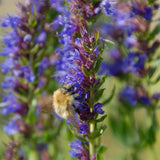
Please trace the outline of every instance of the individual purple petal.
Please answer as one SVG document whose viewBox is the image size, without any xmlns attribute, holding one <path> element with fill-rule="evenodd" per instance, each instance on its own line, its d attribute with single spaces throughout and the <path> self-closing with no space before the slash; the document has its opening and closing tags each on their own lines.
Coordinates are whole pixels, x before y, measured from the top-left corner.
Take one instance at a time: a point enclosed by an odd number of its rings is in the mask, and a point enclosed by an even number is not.
<svg viewBox="0 0 160 160">
<path fill-rule="evenodd" d="M 4 96 L 3 99 L 3 103 L 6 104 L 5 106 L 1 111 L 1 112 L 3 115 L 7 115 L 7 114 L 16 112 L 22 108 L 22 107 L 19 102 L 18 102 L 16 98 L 12 92 L 9 92 L 8 95 Z"/>
<path fill-rule="evenodd" d="M 49 61 L 46 57 L 44 58 L 43 58 L 39 65 L 38 71 L 40 74 L 41 75 L 42 75 L 44 70 L 49 66 Z"/>
<path fill-rule="evenodd" d="M 38 37 L 37 36 L 36 42 L 41 43 L 45 43 L 46 38 L 47 36 L 46 32 L 41 32 Z"/>
<path fill-rule="evenodd" d="M 76 139 L 75 141 L 69 144 L 69 145 L 72 149 L 73 150 L 69 151 L 70 156 L 75 157 L 82 160 L 89 160 L 89 157 L 87 151 L 83 146 L 81 141 Z"/>
<path fill-rule="evenodd" d="M 34 83 L 35 77 L 29 66 L 23 66 L 22 68 L 21 66 L 21 71 L 24 75 L 24 76 L 27 81 L 32 83 L 33 81 Z"/>
<path fill-rule="evenodd" d="M 137 104 L 137 100 L 138 100 L 136 91 L 133 87 L 129 86 L 126 86 L 121 93 L 121 96 L 129 103 L 133 105 L 136 105 Z"/>
<path fill-rule="evenodd" d="M 148 7 L 145 7 L 144 9 L 145 13 L 143 17 L 148 21 L 150 21 L 153 15 L 152 8 Z"/>
<path fill-rule="evenodd" d="M 9 135 L 15 134 L 15 133 L 19 131 L 19 127 L 16 121 L 12 119 L 11 120 L 8 124 L 4 126 L 4 131 Z"/>
<path fill-rule="evenodd" d="M 152 97 L 155 99 L 160 99 L 160 93 L 155 93 Z"/>
<path fill-rule="evenodd" d="M 104 114 L 104 112 L 101 108 L 103 107 L 103 104 L 101 103 L 96 103 L 94 106 L 94 111 L 100 114 Z"/>
<path fill-rule="evenodd" d="M 2 88 L 6 89 L 13 88 L 17 85 L 17 79 L 15 77 L 11 76 L 7 76 L 6 78 L 5 76 L 5 81 L 1 83 Z"/>
<path fill-rule="evenodd" d="M 78 129 L 79 133 L 84 134 L 86 133 L 89 128 L 89 126 L 84 124 L 81 124 L 79 127 L 79 131 Z"/>
<path fill-rule="evenodd" d="M 143 104 L 147 106 L 151 104 L 151 99 L 150 101 L 149 97 L 145 96 L 141 96 L 140 99 L 141 100 Z"/>
<path fill-rule="evenodd" d="M 26 35 L 25 36 L 23 40 L 25 41 L 23 42 L 30 42 L 32 39 L 32 35 L 28 34 Z"/>
<path fill-rule="evenodd" d="M 106 16 L 111 15 L 114 13 L 115 9 L 115 4 L 118 2 L 109 0 L 103 0 L 100 5 L 104 10 L 106 15 Z"/>
<path fill-rule="evenodd" d="M 5 60 L 5 62 L 1 64 L 1 72 L 3 73 L 7 73 L 11 71 L 14 67 L 14 62 L 13 58 L 9 57 L 8 56 Z"/>
<path fill-rule="evenodd" d="M 80 113 L 81 113 L 85 112 L 88 108 L 88 106 L 84 104 L 79 104 L 78 109 Z"/>
</svg>

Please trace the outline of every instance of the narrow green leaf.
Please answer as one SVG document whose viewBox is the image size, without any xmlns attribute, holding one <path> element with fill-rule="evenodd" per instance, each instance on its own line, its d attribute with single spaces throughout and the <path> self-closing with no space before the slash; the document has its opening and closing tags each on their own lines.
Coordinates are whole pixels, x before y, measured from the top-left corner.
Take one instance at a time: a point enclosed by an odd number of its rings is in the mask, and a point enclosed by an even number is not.
<svg viewBox="0 0 160 160">
<path fill-rule="evenodd" d="M 101 1 L 99 0 L 93 0 L 93 2 L 92 0 L 93 4 L 95 4 Z"/>
<path fill-rule="evenodd" d="M 148 0 L 148 4 L 151 5 L 152 5 L 158 0 Z"/>
<path fill-rule="evenodd" d="M 98 91 L 95 97 L 95 101 L 98 101 L 102 96 L 105 89 L 104 88 L 99 90 Z"/>
<path fill-rule="evenodd" d="M 102 62 L 103 58 L 99 56 L 97 59 L 96 64 L 94 70 L 96 74 L 98 72 Z"/>
<path fill-rule="evenodd" d="M 106 79 L 108 76 L 106 75 L 104 76 L 103 77 L 100 82 L 95 88 L 95 89 L 99 89 L 104 83 Z"/>
<path fill-rule="evenodd" d="M 101 122 L 108 116 L 106 115 L 103 116 L 95 121 L 98 123 Z"/>
<path fill-rule="evenodd" d="M 91 75 L 91 73 L 83 66 L 82 65 L 82 70 L 86 77 L 90 77 Z"/>
<path fill-rule="evenodd" d="M 19 59 L 21 65 L 28 65 L 28 59 L 26 57 L 22 56 L 20 56 Z"/>
<path fill-rule="evenodd" d="M 81 137 L 81 136 L 75 135 L 76 138 L 79 139 L 81 142 L 84 142 L 84 143 L 88 141 L 85 138 Z M 74 133 L 74 132 L 73 132 Z M 73 135 L 74 135 L 74 134 Z"/>
<path fill-rule="evenodd" d="M 37 24 L 37 21 L 35 17 L 30 17 L 29 22 L 28 20 L 29 26 L 30 28 L 34 28 Z"/>
<path fill-rule="evenodd" d="M 83 46 L 86 51 L 90 53 L 91 53 L 90 47 L 89 49 L 83 42 Z"/>
<path fill-rule="evenodd" d="M 95 136 L 93 137 L 94 139 L 101 136 L 103 134 L 107 127 L 105 126 L 107 125 L 101 125 L 98 129 Z"/>
<path fill-rule="evenodd" d="M 153 85 L 159 82 L 160 80 L 160 75 L 156 78 L 156 80 L 148 82 Z"/>
<path fill-rule="evenodd" d="M 39 50 L 39 44 L 37 44 L 31 49 L 30 53 L 33 55 L 36 54 Z"/>
<path fill-rule="evenodd" d="M 150 31 L 152 32 L 148 35 L 147 40 L 150 41 L 148 40 L 153 40 L 155 37 L 160 31 L 160 23 L 152 30 L 154 31 Z"/>
<path fill-rule="evenodd" d="M 103 102 L 101 103 L 104 105 L 108 104 L 112 99 L 115 93 L 116 87 L 114 86 L 111 92 L 111 95 L 107 98 L 109 99 L 107 99 Z"/>
<path fill-rule="evenodd" d="M 98 149 L 97 153 L 100 154 L 104 153 L 107 149 L 107 147 L 105 146 L 100 146 Z"/>
<path fill-rule="evenodd" d="M 99 35 L 99 30 L 97 30 L 95 34 L 95 38 L 96 42 L 98 41 L 100 34 Z"/>
<path fill-rule="evenodd" d="M 103 160 L 103 157 L 99 154 L 97 154 L 96 159 L 97 160 Z"/>
</svg>

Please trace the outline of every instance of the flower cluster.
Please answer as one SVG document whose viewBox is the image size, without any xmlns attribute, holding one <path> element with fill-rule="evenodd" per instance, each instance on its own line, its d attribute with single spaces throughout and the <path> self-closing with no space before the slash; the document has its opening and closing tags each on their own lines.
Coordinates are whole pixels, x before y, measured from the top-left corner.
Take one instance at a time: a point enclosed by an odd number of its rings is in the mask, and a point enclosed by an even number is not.
<svg viewBox="0 0 160 160">
<path fill-rule="evenodd" d="M 116 42 L 115 43 L 111 50 L 109 52 L 109 57 L 110 61 L 106 63 L 101 67 L 104 67 L 105 65 L 106 69 L 102 72 L 117 76 L 121 75 L 122 76 L 127 74 L 125 73 L 134 73 L 139 76 L 144 76 L 145 73 L 146 75 L 146 70 L 144 67 L 146 60 L 151 53 L 156 49 L 157 45 L 158 42 L 153 43 L 151 47 L 148 41 L 147 42 L 145 38 L 143 38 L 143 34 L 150 30 L 150 21 L 153 15 L 154 10 L 158 9 L 155 5 L 151 7 L 148 6 L 146 1 L 140 2 L 142 1 L 137 0 L 133 2 L 122 2 L 104 1 L 106 0 L 102 1 L 101 5 L 104 9 L 111 17 L 111 21 L 104 24 L 104 28 L 100 31 L 106 35 L 112 40 Z M 110 10 L 110 8 L 115 8 L 111 10 L 113 11 L 113 12 L 109 14 L 108 10 Z M 111 61 L 112 63 L 109 62 Z"/>
<path fill-rule="evenodd" d="M 70 0 L 68 3 L 70 10 L 67 12 L 62 14 L 61 21 L 60 21 L 63 27 L 59 35 L 59 41 L 63 46 L 57 49 L 57 52 L 59 56 L 57 63 L 57 72 L 56 76 L 59 83 L 71 86 L 71 93 L 75 93 L 75 101 L 76 107 L 75 112 L 76 110 L 75 116 L 78 115 L 78 121 L 77 119 L 79 125 L 78 132 L 88 137 L 89 134 L 92 134 L 93 139 L 95 134 L 99 134 L 94 131 L 92 133 L 90 123 L 95 120 L 98 114 L 104 114 L 104 111 L 102 109 L 102 103 L 97 102 L 102 94 L 104 89 L 99 89 L 101 85 L 101 79 L 96 77 L 96 71 L 97 73 L 101 64 L 102 60 L 101 56 L 103 48 L 99 47 L 100 40 L 98 31 L 89 33 L 88 30 L 88 25 L 86 22 L 90 20 L 93 17 L 97 15 L 100 11 L 100 6 L 97 5 L 100 3 L 94 4 L 91 2 L 74 0 Z M 89 160 L 89 155 L 85 153 L 82 154 L 80 150 L 77 150 L 77 140 L 72 145 L 73 150 L 70 152 L 73 157 L 77 157 L 78 159 L 82 159 Z M 91 150 L 90 156 L 94 156 L 94 152 Z M 88 144 L 85 144 L 84 147 L 88 147 Z M 92 125 L 95 126 L 95 124 Z"/>
<path fill-rule="evenodd" d="M 125 87 L 120 89 L 120 93 L 118 96 L 118 104 L 117 111 L 120 116 L 114 116 L 110 119 L 111 127 L 115 134 L 119 132 L 118 137 L 122 140 L 124 144 L 132 148 L 134 153 L 133 152 L 133 157 L 138 160 L 138 152 L 141 152 L 134 146 L 137 146 L 142 149 L 146 148 L 140 145 L 152 146 L 155 141 L 155 139 L 157 128 L 157 122 L 155 112 L 157 104 L 156 103 L 159 98 L 159 93 L 153 94 L 149 87 L 155 85 L 159 80 L 159 76 L 152 81 L 157 66 L 151 65 L 156 63 L 154 58 L 156 51 L 160 44 L 158 40 L 155 39 L 156 34 L 159 33 L 158 26 L 152 28 L 153 17 L 157 12 L 158 6 L 155 2 L 157 1 L 141 1 L 139 0 L 123 2 L 124 1 L 104 0 L 101 3 L 101 7 L 103 8 L 106 15 L 110 17 L 109 21 L 103 24 L 105 25 L 100 30 L 103 35 L 103 41 L 105 42 L 114 41 L 111 45 L 106 44 L 109 54 L 104 57 L 106 61 L 102 63 L 99 74 L 108 74 L 114 77 L 124 84 Z M 151 126 L 142 129 L 140 125 L 135 126 L 135 110 L 143 107 L 147 113 L 147 115 L 151 120 Z M 127 141 L 132 137 L 132 142 Z M 149 140 L 151 133 L 153 138 Z M 120 130 L 125 127 L 125 130 Z M 136 140 L 141 137 L 138 141 Z M 125 133 L 126 137 L 124 138 Z M 144 136 L 144 132 L 146 136 Z"/>
<path fill-rule="evenodd" d="M 58 13 L 58 9 L 60 8 L 60 2 L 56 2 L 59 7 L 55 9 L 51 7 L 54 2 L 46 0 L 36 0 L 32 1 L 28 0 L 25 4 L 18 3 L 19 14 L 16 16 L 7 15 L 9 16 L 1 21 L 1 26 L 5 28 L 11 28 L 11 31 L 6 33 L 3 37 L 4 44 L 4 48 L 0 55 L 6 57 L 5 61 L 1 65 L 1 71 L 5 76 L 5 80 L 1 84 L 4 91 L 1 105 L 2 107 L 1 112 L 4 116 L 13 113 L 9 123 L 4 126 L 4 129 L 7 134 L 12 135 L 16 133 L 20 133 L 22 137 L 22 146 L 28 137 L 32 137 L 34 132 L 38 132 L 44 133 L 44 129 L 46 126 L 46 130 L 50 130 L 49 126 L 48 126 L 43 122 L 44 117 L 38 114 L 37 113 L 37 100 L 39 96 L 44 93 L 53 93 L 54 87 L 54 80 L 50 77 L 54 73 L 54 69 L 55 63 L 57 58 L 54 52 L 54 48 L 57 47 L 57 39 L 55 35 L 56 31 L 52 27 L 52 22 L 56 17 Z M 49 117 L 47 121 L 52 121 Z M 43 140 L 43 143 L 46 143 L 46 140 Z M 53 12 L 55 14 L 49 14 Z M 36 145 L 36 140 L 34 145 Z M 6 154 L 8 152 L 6 149 Z M 18 153 L 18 147 L 17 150 Z"/>
</svg>

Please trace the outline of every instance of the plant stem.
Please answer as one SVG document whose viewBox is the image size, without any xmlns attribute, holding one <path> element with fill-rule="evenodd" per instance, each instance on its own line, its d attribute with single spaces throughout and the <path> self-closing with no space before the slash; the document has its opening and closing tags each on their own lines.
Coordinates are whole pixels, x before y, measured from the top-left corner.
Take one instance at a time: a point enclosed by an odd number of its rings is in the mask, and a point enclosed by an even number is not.
<svg viewBox="0 0 160 160">
<path fill-rule="evenodd" d="M 89 147 L 90 157 L 95 153 L 95 147 L 94 140 L 95 139 L 91 138 L 89 143 Z M 90 133 L 92 137 L 94 137 L 95 129 L 95 123 L 96 122 L 92 121 L 90 123 Z"/>
<path fill-rule="evenodd" d="M 89 149 L 90 159 L 92 155 L 95 154 L 95 144 L 94 140 L 95 128 L 95 120 L 93 120 L 95 119 L 91 120 L 89 124 L 90 128 L 90 132 L 91 138 L 89 141 Z M 93 88 L 91 88 L 90 93 L 90 112 L 93 113 L 94 98 L 94 92 Z"/>
</svg>

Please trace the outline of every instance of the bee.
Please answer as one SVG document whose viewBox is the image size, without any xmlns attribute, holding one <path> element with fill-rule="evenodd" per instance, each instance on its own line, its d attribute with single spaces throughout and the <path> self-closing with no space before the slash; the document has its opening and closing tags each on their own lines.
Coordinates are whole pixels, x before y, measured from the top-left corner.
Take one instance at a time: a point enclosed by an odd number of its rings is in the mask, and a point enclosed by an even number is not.
<svg viewBox="0 0 160 160">
<path fill-rule="evenodd" d="M 43 98 L 38 101 L 38 104 L 42 106 L 40 109 L 40 113 L 50 113 L 52 114 L 54 112 L 59 116 L 71 122 L 74 126 L 78 126 L 77 121 L 75 118 L 75 111 L 74 98 L 73 93 L 70 92 L 70 89 L 64 88 L 58 88 L 53 94 L 53 96 L 51 96 L 44 98 L 46 100 L 43 100 Z M 42 101 L 46 101 L 46 103 L 42 103 Z"/>
<path fill-rule="evenodd" d="M 73 115 L 74 112 L 72 108 L 74 100 L 74 96 L 70 93 L 66 90 L 68 89 L 62 88 L 60 88 L 54 92 L 53 97 L 53 101 L 52 103 L 54 107 L 55 113 L 61 117 L 65 119 L 69 119 L 74 116 Z"/>
</svg>

